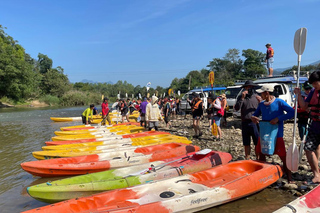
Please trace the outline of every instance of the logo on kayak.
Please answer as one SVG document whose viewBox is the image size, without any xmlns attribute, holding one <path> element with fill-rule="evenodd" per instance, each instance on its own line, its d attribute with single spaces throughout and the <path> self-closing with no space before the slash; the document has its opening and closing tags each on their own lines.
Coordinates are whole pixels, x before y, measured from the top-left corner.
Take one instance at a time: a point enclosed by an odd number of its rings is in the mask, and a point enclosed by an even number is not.
<svg viewBox="0 0 320 213">
<path fill-rule="evenodd" d="M 274 177 L 272 176 L 274 175 L 269 175 L 271 176 L 265 177 L 259 180 L 260 183 L 266 182 Z"/>
<path fill-rule="evenodd" d="M 208 198 L 198 198 L 200 199 L 193 200 L 192 199 L 190 204 L 192 205 L 197 204 L 199 204 L 205 202 L 207 202 Z"/>
</svg>

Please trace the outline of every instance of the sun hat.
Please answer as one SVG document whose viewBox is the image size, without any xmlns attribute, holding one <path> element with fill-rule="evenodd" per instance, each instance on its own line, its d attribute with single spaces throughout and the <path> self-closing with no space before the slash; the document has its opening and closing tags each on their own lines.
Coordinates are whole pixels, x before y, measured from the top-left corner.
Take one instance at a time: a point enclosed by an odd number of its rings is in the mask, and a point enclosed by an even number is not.
<svg viewBox="0 0 320 213">
<path fill-rule="evenodd" d="M 253 83 L 253 81 L 251 80 L 247 80 L 241 87 L 243 88 L 247 86 L 260 86 L 257 84 Z"/>
<path fill-rule="evenodd" d="M 274 86 L 269 84 L 266 84 L 264 85 L 259 89 L 255 91 L 258 93 L 267 92 L 265 91 L 270 92 L 274 92 Z"/>
<path fill-rule="evenodd" d="M 227 95 L 223 94 L 218 95 L 223 98 L 226 98 L 226 96 Z"/>
</svg>

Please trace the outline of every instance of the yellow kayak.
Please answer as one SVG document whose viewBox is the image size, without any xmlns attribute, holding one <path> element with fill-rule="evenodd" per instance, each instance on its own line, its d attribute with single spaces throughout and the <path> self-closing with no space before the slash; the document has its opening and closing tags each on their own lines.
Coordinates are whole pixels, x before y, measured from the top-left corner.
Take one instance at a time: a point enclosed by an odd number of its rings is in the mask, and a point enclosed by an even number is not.
<svg viewBox="0 0 320 213">
<path fill-rule="evenodd" d="M 123 146 L 119 147 L 119 144 L 114 144 L 103 146 L 92 147 L 84 148 L 73 149 L 59 150 L 41 151 L 37 151 L 32 153 L 35 158 L 39 160 L 57 158 L 72 157 L 88 155 L 99 154 L 105 154 L 106 159 L 111 159 L 115 157 L 124 156 L 135 156 L 140 154 L 138 153 L 134 154 L 134 150 L 139 147 L 143 147 L 147 146 L 163 144 L 172 143 L 176 143 L 191 144 L 192 142 L 186 139 L 180 138 L 182 139 L 159 140 L 159 141 L 148 144 L 141 145 L 137 146 L 134 146 L 129 144 L 123 147 Z"/>
<path fill-rule="evenodd" d="M 101 134 L 92 134 L 88 133 L 86 134 L 70 135 L 56 136 L 52 137 L 52 141 L 57 141 L 74 140 L 85 139 L 96 138 L 100 138 L 109 136 L 114 135 L 121 135 L 125 134 L 136 133 L 144 131 L 146 129 L 143 127 L 134 127 L 136 128 L 125 129 L 125 130 L 113 132 Z"/>
<path fill-rule="evenodd" d="M 155 135 L 136 138 L 126 138 L 121 140 L 117 139 L 113 140 L 105 141 L 92 142 L 80 143 L 67 144 L 50 146 L 43 146 L 42 149 L 45 150 L 71 149 L 80 148 L 84 148 L 102 146 L 114 144 L 119 144 L 121 145 L 126 144 L 130 144 L 134 146 L 142 145 L 152 143 L 159 141 L 162 141 L 174 139 L 188 139 L 184 137 L 167 134 L 163 134 L 161 135 Z"/>
</svg>

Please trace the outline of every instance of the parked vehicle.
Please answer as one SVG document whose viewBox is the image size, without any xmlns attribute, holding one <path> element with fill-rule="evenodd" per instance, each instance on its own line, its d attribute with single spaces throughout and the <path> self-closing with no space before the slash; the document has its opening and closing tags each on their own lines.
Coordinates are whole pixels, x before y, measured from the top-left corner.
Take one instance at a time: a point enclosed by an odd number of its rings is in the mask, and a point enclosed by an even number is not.
<svg viewBox="0 0 320 213">
<path fill-rule="evenodd" d="M 288 85 L 289 84 L 283 83 L 259 83 L 255 81 L 253 82 L 256 83 L 260 86 L 267 85 L 265 84 L 270 84 L 274 86 L 275 90 L 274 91 L 274 95 L 278 98 L 282 99 L 286 102 L 291 106 L 293 107 L 294 103 L 292 97 L 292 93 L 291 95 L 290 89 Z M 241 115 L 240 111 L 233 111 L 233 117 L 240 117 Z M 237 99 L 240 94 L 241 96 L 243 89 L 241 89 L 238 94 L 236 98 Z M 261 80 L 256 80 L 259 81 Z"/>
<path fill-rule="evenodd" d="M 227 113 L 231 113 L 233 112 L 234 104 L 235 106 L 237 96 L 242 88 L 241 89 L 241 85 L 236 85 L 238 86 L 230 86 L 226 88 L 225 92 L 227 100 L 227 105 L 228 103 L 229 108 L 227 112 Z"/>
<path fill-rule="evenodd" d="M 217 96 L 225 92 L 226 88 L 227 87 L 214 87 L 212 88 L 208 86 L 209 87 L 201 88 L 196 88 L 188 92 L 181 98 L 180 109 L 185 112 L 191 112 L 191 108 L 188 102 L 187 103 L 187 99 L 191 100 L 193 99 L 193 95 L 194 93 L 199 94 L 201 99 L 202 99 L 204 108 L 207 109 L 208 101 L 207 103 L 207 98 L 212 94 L 214 95 L 212 96 Z"/>
</svg>

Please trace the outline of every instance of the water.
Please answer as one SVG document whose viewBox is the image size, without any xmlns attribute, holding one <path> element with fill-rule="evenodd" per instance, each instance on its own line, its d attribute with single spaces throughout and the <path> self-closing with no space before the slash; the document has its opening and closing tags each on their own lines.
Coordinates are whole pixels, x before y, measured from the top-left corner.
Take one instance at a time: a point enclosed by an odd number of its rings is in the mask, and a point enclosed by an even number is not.
<svg viewBox="0 0 320 213">
<path fill-rule="evenodd" d="M 21 169 L 20 164 L 27 161 L 34 161 L 32 154 L 33 151 L 39 151 L 46 141 L 50 141 L 55 131 L 59 130 L 60 127 L 74 125 L 80 125 L 80 122 L 66 122 L 58 123 L 50 121 L 50 117 L 73 117 L 80 116 L 85 107 L 74 107 L 70 108 L 55 108 L 23 109 L 0 109 L 0 175 L 0 213 L 15 212 L 20 212 L 43 206 L 48 204 L 33 199 L 27 194 L 26 189 L 29 186 L 46 182 L 49 180 L 55 180 L 61 178 L 43 178 L 35 177 Z M 217 207 L 202 211 L 202 213 L 217 212 L 215 213 L 232 212 L 244 212 L 249 213 L 253 212 L 266 213 L 274 211 L 295 198 L 283 191 L 271 189 L 266 189 L 247 198 L 245 198 Z"/>
</svg>

